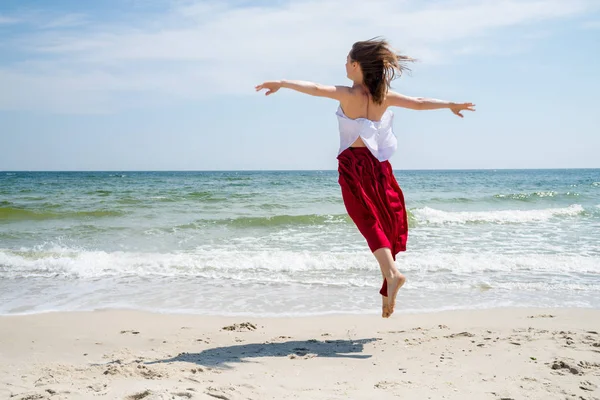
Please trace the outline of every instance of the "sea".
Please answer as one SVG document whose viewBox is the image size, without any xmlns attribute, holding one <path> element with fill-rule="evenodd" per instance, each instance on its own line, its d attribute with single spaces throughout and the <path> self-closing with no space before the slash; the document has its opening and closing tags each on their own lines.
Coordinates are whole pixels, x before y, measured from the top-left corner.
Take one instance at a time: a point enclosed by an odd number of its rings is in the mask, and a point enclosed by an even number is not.
<svg viewBox="0 0 600 400">
<path fill-rule="evenodd" d="M 300 316 L 334 314 L 380 314 L 381 273 L 361 234 L 347 215 L 341 197 L 337 171 L 126 172 L 32 172 L 0 171 L 0 315 L 108 309 L 132 309 L 166 313 L 250 316 Z M 410 222 L 407 250 L 397 256 L 397 266 L 408 278 L 397 299 L 397 313 L 506 307 L 600 307 L 600 169 L 563 169 L 559 170 L 399 170 L 393 171 L 404 193 Z"/>
</svg>

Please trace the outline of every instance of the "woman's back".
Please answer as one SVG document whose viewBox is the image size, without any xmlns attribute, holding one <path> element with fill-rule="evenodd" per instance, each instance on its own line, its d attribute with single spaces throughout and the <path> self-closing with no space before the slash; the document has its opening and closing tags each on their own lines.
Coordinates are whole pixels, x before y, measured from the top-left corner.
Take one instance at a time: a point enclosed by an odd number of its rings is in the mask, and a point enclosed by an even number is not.
<svg viewBox="0 0 600 400">
<path fill-rule="evenodd" d="M 359 87 L 350 88 L 351 95 L 341 101 L 340 100 L 340 105 L 345 115 L 351 119 L 365 118 L 374 121 L 380 121 L 382 117 L 385 113 L 388 107 L 385 100 L 380 104 L 376 104 L 364 89 Z"/>
</svg>

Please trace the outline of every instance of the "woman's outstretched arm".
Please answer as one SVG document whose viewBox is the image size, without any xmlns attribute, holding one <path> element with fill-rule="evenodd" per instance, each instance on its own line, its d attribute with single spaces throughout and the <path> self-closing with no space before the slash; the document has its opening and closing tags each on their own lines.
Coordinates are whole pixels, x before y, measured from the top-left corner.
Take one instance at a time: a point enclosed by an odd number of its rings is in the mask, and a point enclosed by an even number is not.
<svg viewBox="0 0 600 400">
<path fill-rule="evenodd" d="M 275 93 L 281 88 L 286 88 L 314 96 L 331 98 L 340 101 L 350 94 L 350 88 L 345 86 L 330 86 L 306 81 L 286 80 L 281 80 L 277 81 L 267 81 L 255 87 L 256 91 L 264 89 L 268 90 L 264 95 L 270 95 Z"/>
<path fill-rule="evenodd" d="M 455 114 L 462 118 L 463 116 L 460 112 L 464 110 L 475 111 L 475 105 L 472 103 L 457 103 L 441 100 L 418 97 L 410 97 L 389 90 L 386 101 L 387 99 L 388 106 L 394 106 L 417 110 L 432 110 L 448 108 Z"/>
</svg>

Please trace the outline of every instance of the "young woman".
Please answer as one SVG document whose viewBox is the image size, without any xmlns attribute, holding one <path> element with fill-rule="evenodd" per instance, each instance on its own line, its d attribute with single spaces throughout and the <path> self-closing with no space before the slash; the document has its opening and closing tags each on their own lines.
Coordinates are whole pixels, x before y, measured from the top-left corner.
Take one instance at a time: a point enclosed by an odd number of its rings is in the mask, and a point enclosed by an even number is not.
<svg viewBox="0 0 600 400">
<path fill-rule="evenodd" d="M 408 234 L 408 223 L 403 194 L 394 176 L 389 160 L 397 148 L 397 140 L 392 130 L 393 114 L 388 108 L 394 106 L 417 110 L 449 109 L 460 118 L 462 110 L 474 111 L 474 103 L 456 103 L 433 99 L 408 97 L 390 90 L 390 83 L 397 73 L 401 75 L 407 68 L 403 63 L 414 60 L 405 56 L 396 54 L 385 40 L 373 39 L 354 43 L 347 57 L 346 66 L 347 77 L 353 82 L 352 86 L 329 86 L 303 81 L 268 81 L 256 86 L 256 91 L 266 89 L 266 95 L 274 94 L 281 88 L 286 88 L 310 95 L 330 98 L 340 102 L 337 112 L 340 137 L 338 160 L 339 183 L 347 212 L 358 228 L 378 262 L 383 276 L 383 283 L 380 293 L 382 297 L 382 317 L 387 318 L 393 313 L 397 294 L 407 279 L 395 266 L 396 254 L 405 250 Z"/>
</svg>

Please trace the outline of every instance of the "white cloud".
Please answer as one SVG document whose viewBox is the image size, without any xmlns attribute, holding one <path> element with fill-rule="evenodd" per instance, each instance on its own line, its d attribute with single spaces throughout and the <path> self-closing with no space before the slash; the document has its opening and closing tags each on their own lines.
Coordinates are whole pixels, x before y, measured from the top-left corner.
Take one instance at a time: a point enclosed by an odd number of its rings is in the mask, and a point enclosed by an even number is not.
<svg viewBox="0 0 600 400">
<path fill-rule="evenodd" d="M 595 20 L 597 21 L 588 21 L 583 23 L 582 26 L 585 29 L 600 29 L 600 20 Z"/>
<path fill-rule="evenodd" d="M 76 27 L 84 25 L 88 23 L 86 15 L 82 14 L 75 13 L 73 14 L 67 14 L 59 16 L 47 22 L 42 24 L 41 28 L 45 29 L 68 28 Z"/>
<path fill-rule="evenodd" d="M 59 29 L 37 31 L 15 37 L 9 43 L 28 54 L 27 59 L 15 64 L 0 66 L 0 87 L 9 88 L 0 92 L 0 108 L 44 109 L 59 112 L 104 112 L 131 105 L 131 95 L 126 105 L 119 99 L 123 93 L 142 93 L 146 101 L 151 98 L 190 98 L 218 93 L 251 93 L 253 85 L 263 79 L 290 78 L 323 80 L 333 83 L 343 83 L 343 65 L 347 52 L 354 41 L 380 35 L 384 36 L 402 50 L 426 63 L 440 62 L 464 54 L 489 53 L 487 43 L 494 40 L 494 34 L 516 26 L 527 27 L 541 21 L 568 17 L 584 13 L 593 6 L 592 0 L 454 0 L 433 2 L 426 6 L 416 0 L 302 0 L 274 5 L 236 7 L 225 1 L 188 1 L 173 2 L 161 12 L 137 21 L 91 23 L 66 31 Z M 45 26 L 50 29 L 86 23 L 83 15 L 70 14 Z"/>
<path fill-rule="evenodd" d="M 5 17 L 1 15 L 0 16 L 0 25 L 4 25 L 13 24 L 19 22 L 18 19 L 17 19 L 10 17 Z"/>
</svg>

